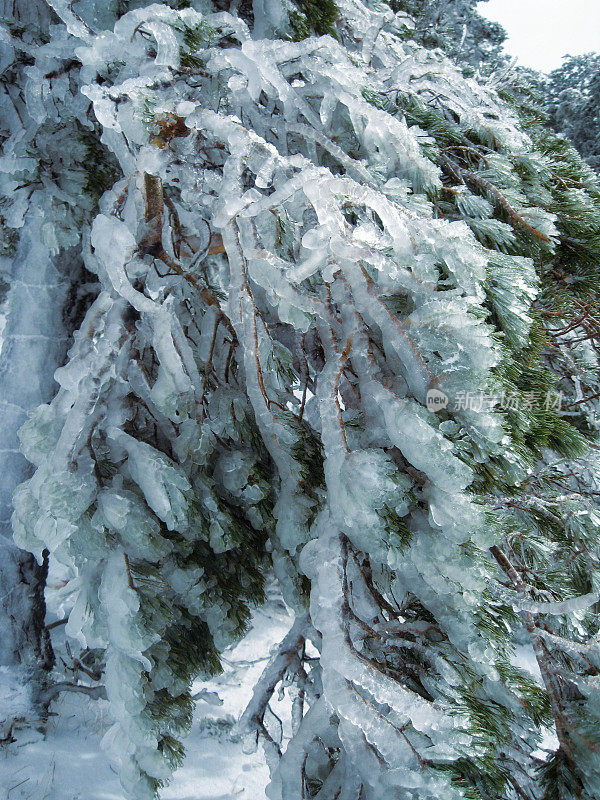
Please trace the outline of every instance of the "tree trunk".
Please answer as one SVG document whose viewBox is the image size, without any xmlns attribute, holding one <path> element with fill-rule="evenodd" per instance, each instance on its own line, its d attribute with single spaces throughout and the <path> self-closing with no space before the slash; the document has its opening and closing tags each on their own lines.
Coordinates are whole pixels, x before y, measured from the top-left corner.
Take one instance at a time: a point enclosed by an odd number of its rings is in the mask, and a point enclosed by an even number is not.
<svg viewBox="0 0 600 800">
<path fill-rule="evenodd" d="M 24 666 L 30 669 L 52 666 L 52 649 L 44 622 L 45 613 L 44 590 L 48 562 L 38 565 L 31 554 L 19 549 L 13 542 L 11 522 L 13 491 L 18 484 L 30 476 L 32 468 L 20 452 L 17 432 L 31 410 L 41 403 L 49 401 L 57 390 L 53 371 L 64 362 L 67 340 L 62 317 L 70 281 L 60 266 L 64 258 L 53 259 L 43 241 L 43 210 L 33 205 L 26 215 L 16 256 L 13 261 L 7 305 L 7 317 L 0 364 L 0 666 Z"/>
<path fill-rule="evenodd" d="M 9 291 L 5 308 L 6 322 L 0 359 L 0 672 L 0 692 L 5 700 L 20 691 L 19 684 L 53 664 L 53 654 L 50 639 L 45 627 L 45 581 L 48 569 L 47 557 L 40 566 L 31 554 L 14 545 L 11 522 L 13 491 L 18 484 L 30 476 L 32 468 L 20 452 L 17 432 L 31 410 L 39 404 L 50 400 L 56 391 L 53 373 L 64 360 L 67 341 L 62 320 L 68 288 L 68 257 L 54 258 L 44 243 L 43 228 L 45 217 L 35 191 L 25 217 L 16 254 L 8 271 Z M 40 31 L 48 30 L 54 14 L 44 0 L 0 0 L 0 16 L 26 28 L 26 38 L 34 42 Z M 12 134 L 27 126 L 27 118 L 4 91 L 0 106 L 5 128 Z M 11 46 L 3 43 L 0 47 L 0 60 L 3 68 L 9 67 L 17 57 Z M 10 715 L 11 702 L 3 705 Z"/>
</svg>

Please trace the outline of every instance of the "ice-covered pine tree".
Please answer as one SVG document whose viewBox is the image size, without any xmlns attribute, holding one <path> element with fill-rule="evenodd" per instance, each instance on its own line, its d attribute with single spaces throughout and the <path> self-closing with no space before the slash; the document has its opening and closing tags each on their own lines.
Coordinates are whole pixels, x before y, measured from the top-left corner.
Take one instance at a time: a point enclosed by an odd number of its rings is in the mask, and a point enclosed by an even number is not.
<svg viewBox="0 0 600 800">
<path fill-rule="evenodd" d="M 501 47 L 506 39 L 506 33 L 500 24 L 487 19 L 478 12 L 479 0 L 392 0 L 389 4 L 394 10 L 408 13 L 415 23 L 405 35 L 418 41 L 428 48 L 440 48 L 458 62 L 490 73 L 498 62 L 506 60 Z"/>
<path fill-rule="evenodd" d="M 61 22 L 33 58 L 54 57 L 68 72 L 74 120 L 84 120 L 117 165 L 90 223 L 73 218 L 75 246 L 99 291 L 74 339 L 55 400 L 38 408 L 21 430 L 22 450 L 37 470 L 14 494 L 16 542 L 39 555 L 46 549 L 72 569 L 79 588 L 66 633 L 98 656 L 115 723 L 104 742 L 120 764 L 123 784 L 134 800 L 150 799 L 182 757 L 179 737 L 191 720 L 190 679 L 219 667 L 218 651 L 243 632 L 251 604 L 261 602 L 263 576 L 271 564 L 298 620 L 269 664 L 239 725 L 266 744 L 273 800 L 401 800 L 595 797 L 598 793 L 598 545 L 596 467 L 590 452 L 597 429 L 597 266 L 600 255 L 599 187 L 571 149 L 539 128 L 519 87 L 505 87 L 506 103 L 441 56 L 405 39 L 410 19 L 383 3 L 264 0 L 178 8 L 85 2 L 50 1 Z M 279 742 L 265 712 L 278 684 L 293 695 L 289 742 Z M 515 646 L 531 650 L 539 667 L 539 683 L 515 665 Z M 28 103 L 53 94 L 45 79 L 31 86 Z M 548 758 L 540 757 L 540 746 L 552 729 L 558 741 Z M 437 413 L 426 406 L 430 392 L 450 402 Z M 84 159 L 73 145 L 68 157 L 83 169 Z"/>
<path fill-rule="evenodd" d="M 566 57 L 560 67 L 552 71 L 546 85 L 548 102 L 550 109 L 552 127 L 572 142 L 584 159 L 596 170 L 600 170 L 600 55 L 596 53 L 587 53 L 582 55 Z"/>
<path fill-rule="evenodd" d="M 44 567 L 39 567 L 31 554 L 20 550 L 13 544 L 10 520 L 12 509 L 12 494 L 16 486 L 30 473 L 26 460 L 19 452 L 17 430 L 26 418 L 26 413 L 42 401 L 51 399 L 53 392 L 48 392 L 44 373 L 41 369 L 38 386 L 16 368 L 14 362 L 23 358 L 24 335 L 30 334 L 31 319 L 20 320 L 25 291 L 23 269 L 16 257 L 12 266 L 9 258 L 14 238 L 11 234 L 20 224 L 16 217 L 12 229 L 2 226 L 2 295 L 6 295 L 8 279 L 12 284 L 8 302 L 8 321 L 0 366 L 0 547 L 0 665 L 3 669 L 2 684 L 8 692 L 15 691 L 15 686 L 7 685 L 6 673 L 19 665 L 27 667 L 51 660 L 49 642 L 43 638 L 44 614 Z M 22 132 L 23 126 L 6 84 L 6 77 L 11 71 L 12 62 L 10 46 L 3 40 L 0 44 L 0 62 L 2 66 L 2 97 L 0 101 L 0 112 L 2 116 L 2 138 L 6 141 L 12 132 Z M 45 281 L 44 256 L 41 252 L 37 281 L 41 290 Z M 23 23 L 35 26 L 43 23 L 34 12 L 29 16 L 19 7 L 24 16 Z M 43 340 L 41 361 L 48 353 L 48 340 Z M 22 679 L 13 674 L 10 685 Z M 5 16 L 7 3 L 3 3 L 0 8 Z M 5 714 L 0 711 L 0 724 L 5 721 Z M 0 734 L 4 738 L 7 734 L 2 724 Z M 29 247 L 24 236 L 23 249 Z M 49 303 L 53 309 L 57 303 Z M 35 359 L 36 367 L 41 360 Z M 2 222 L 7 218 L 4 212 Z"/>
<path fill-rule="evenodd" d="M 85 116 L 88 104 L 70 78 L 78 64 L 71 57 L 71 45 L 57 27 L 59 19 L 44 0 L 9 0 L 0 3 L 0 42 L 1 84 L 0 103 L 2 154 L 0 158 L 1 228 L 0 278 L 5 322 L 0 370 L 0 664 L 2 668 L 2 736 L 9 735 L 11 713 L 23 714 L 31 698 L 16 690 L 23 681 L 22 670 L 33 674 L 33 684 L 39 683 L 40 669 L 52 666 L 52 650 L 45 627 L 44 585 L 46 565 L 14 546 L 10 522 L 14 488 L 33 471 L 20 451 L 17 432 L 31 410 L 54 396 L 57 386 L 53 378 L 54 370 L 64 362 L 70 332 L 81 319 L 86 290 L 81 257 L 81 235 L 104 188 L 101 179 L 111 167 L 110 155 L 93 149 L 95 123 Z M 20 699 L 16 706 L 8 696 Z"/>
</svg>

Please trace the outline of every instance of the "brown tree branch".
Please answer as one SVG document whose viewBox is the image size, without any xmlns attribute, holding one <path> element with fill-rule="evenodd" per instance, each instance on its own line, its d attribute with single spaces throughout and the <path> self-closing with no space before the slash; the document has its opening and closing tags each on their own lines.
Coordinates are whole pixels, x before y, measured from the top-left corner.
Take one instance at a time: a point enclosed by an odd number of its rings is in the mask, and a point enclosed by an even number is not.
<svg viewBox="0 0 600 800">
<path fill-rule="evenodd" d="M 66 692 L 83 693 L 94 699 L 107 699 L 106 687 L 102 685 L 92 687 L 80 684 L 76 684 L 68 682 L 59 682 L 48 687 L 42 690 L 38 696 L 38 701 L 41 705 L 46 706 L 57 696 L 62 692 Z"/>
</svg>

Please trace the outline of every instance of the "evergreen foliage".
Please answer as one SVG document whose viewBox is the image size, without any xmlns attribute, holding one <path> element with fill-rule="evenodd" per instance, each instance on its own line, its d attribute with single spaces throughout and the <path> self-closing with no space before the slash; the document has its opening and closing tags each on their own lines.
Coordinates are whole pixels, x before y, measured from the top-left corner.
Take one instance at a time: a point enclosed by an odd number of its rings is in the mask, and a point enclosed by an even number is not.
<svg viewBox="0 0 600 800">
<path fill-rule="evenodd" d="M 52 224 L 95 277 L 99 288 L 57 376 L 57 397 L 36 409 L 20 430 L 21 448 L 36 472 L 14 492 L 15 541 L 41 557 L 45 548 L 70 568 L 79 589 L 65 632 L 82 646 L 98 653 L 114 725 L 104 740 L 132 800 L 152 799 L 182 759 L 181 737 L 191 723 L 191 680 L 219 670 L 219 651 L 244 633 L 252 606 L 262 602 L 265 573 L 272 568 L 297 620 L 270 661 L 240 722 L 240 731 L 266 748 L 273 800 L 435 800 L 594 799 L 600 788 L 598 716 L 598 384 L 600 189 L 593 172 L 564 140 L 550 131 L 534 87 L 510 77 L 498 92 L 410 38 L 407 12 L 418 15 L 432 8 L 346 0 L 334 4 L 254 2 L 250 18 L 202 3 L 112 9 L 90 1 L 72 8 L 52 0 L 62 23 L 29 67 L 51 54 L 60 69 L 69 55 L 72 104 L 61 111 L 60 124 L 75 133 L 69 153 L 80 186 L 88 186 L 82 218 L 69 205 Z M 264 721 L 268 703 L 278 686 L 293 694 L 291 738 L 284 744 Z M 537 662 L 538 679 L 516 665 L 524 647 Z M 41 152 L 12 166 L 38 178 Z M 539 757 L 551 730 L 557 743 Z M 80 125 L 92 118 L 84 148 Z"/>
<path fill-rule="evenodd" d="M 550 122 L 553 128 L 570 141 L 590 166 L 597 170 L 600 169 L 600 56 L 593 52 L 581 55 L 566 57 L 560 67 L 551 72 L 547 85 L 547 99 L 550 110 Z"/>
<path fill-rule="evenodd" d="M 336 37 L 334 24 L 338 17 L 338 10 L 335 0 L 296 0 L 297 9 L 291 9 L 289 13 L 289 24 L 292 30 L 292 38 L 297 41 L 309 37 L 313 32 L 317 35 L 324 35 L 328 34 Z"/>
<path fill-rule="evenodd" d="M 483 17 L 477 10 L 480 0 L 392 0 L 389 4 L 394 11 L 407 13 L 415 22 L 414 31 L 409 35 L 428 48 L 440 48 L 458 62 L 488 72 L 503 59 L 502 45 L 506 39 L 506 33 L 502 26 Z"/>
</svg>

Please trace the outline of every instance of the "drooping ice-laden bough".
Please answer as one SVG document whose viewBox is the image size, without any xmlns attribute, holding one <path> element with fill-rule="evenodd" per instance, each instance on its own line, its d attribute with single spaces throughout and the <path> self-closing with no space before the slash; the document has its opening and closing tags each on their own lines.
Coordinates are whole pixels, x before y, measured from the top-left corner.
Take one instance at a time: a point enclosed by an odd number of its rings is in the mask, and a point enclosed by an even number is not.
<svg viewBox="0 0 600 800">
<path fill-rule="evenodd" d="M 104 742 L 120 763 L 123 785 L 136 800 L 153 796 L 182 756 L 178 736 L 191 722 L 190 680 L 198 673 L 218 670 L 218 651 L 243 632 L 251 603 L 261 602 L 263 572 L 271 562 L 287 600 L 300 618 L 271 663 L 242 721 L 267 741 L 273 799 L 435 798 L 535 796 L 535 755 L 546 722 L 554 721 L 565 759 L 575 759 L 562 679 L 543 649 L 552 629 L 539 633 L 536 619 L 552 611 L 530 590 L 502 548 L 502 532 L 488 520 L 492 502 L 511 521 L 514 503 L 544 448 L 517 438 L 524 421 L 456 399 L 501 389 L 527 390 L 514 363 L 537 357 L 534 306 L 543 291 L 533 258 L 554 259 L 561 233 L 545 175 L 553 166 L 519 129 L 516 115 L 488 89 L 466 79 L 441 55 L 401 41 L 408 20 L 382 4 L 345 0 L 339 5 L 338 35 L 292 41 L 288 4 L 255 2 L 248 22 L 234 14 L 154 5 L 127 12 L 110 29 L 88 2 L 75 13 L 66 2 L 52 1 L 78 69 L 79 90 L 119 168 L 82 240 L 81 253 L 100 290 L 74 339 L 67 364 L 55 373 L 61 390 L 51 404 L 40 406 L 21 430 L 22 450 L 37 470 L 15 493 L 13 523 L 18 544 L 40 554 L 46 548 L 76 571 L 79 589 L 66 632 L 87 647 L 105 650 L 105 688 L 115 722 Z M 296 685 L 291 738 L 284 753 L 263 721 L 269 692 L 292 675 Z M 520 626 L 530 632 L 542 671 L 543 689 L 510 662 L 511 647 Z M 583 452 L 585 435 L 557 417 L 563 427 L 564 457 Z M 591 748 L 581 784 L 592 798 L 597 758 Z M 452 400 L 439 414 L 426 407 L 431 390 Z M 319 664 L 305 658 L 308 641 L 319 649 Z M 559 613 L 586 613 L 579 600 Z M 592 556 L 585 577 L 593 582 L 596 565 Z M 593 604 L 595 584 L 582 594 Z"/>
</svg>

